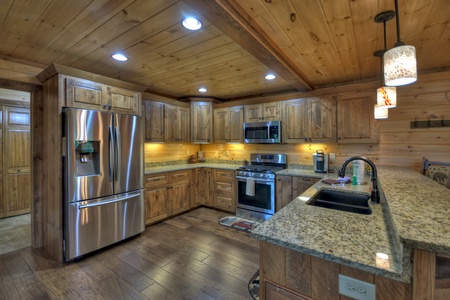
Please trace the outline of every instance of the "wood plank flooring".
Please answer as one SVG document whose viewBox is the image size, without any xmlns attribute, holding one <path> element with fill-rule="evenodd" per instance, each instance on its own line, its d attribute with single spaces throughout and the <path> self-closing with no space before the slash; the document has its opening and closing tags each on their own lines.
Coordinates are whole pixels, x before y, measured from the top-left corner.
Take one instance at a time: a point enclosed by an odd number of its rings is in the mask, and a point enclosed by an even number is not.
<svg viewBox="0 0 450 300">
<path fill-rule="evenodd" d="M 230 214 L 203 207 L 169 220 L 147 227 L 144 233 L 138 237 L 72 263 L 57 263 L 46 258 L 39 251 L 27 248 L 6 254 L 0 256 L 0 299 L 172 299 L 253 299 L 249 294 L 247 284 L 251 277 L 259 269 L 259 257 L 258 242 L 247 234 L 219 225 L 218 219 Z"/>
</svg>

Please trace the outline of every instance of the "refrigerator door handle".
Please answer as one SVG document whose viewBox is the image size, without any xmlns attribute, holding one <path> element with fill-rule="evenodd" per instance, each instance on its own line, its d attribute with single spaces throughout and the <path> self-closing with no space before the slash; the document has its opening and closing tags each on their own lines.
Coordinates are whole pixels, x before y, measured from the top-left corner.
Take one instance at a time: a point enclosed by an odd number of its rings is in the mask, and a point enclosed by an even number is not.
<svg viewBox="0 0 450 300">
<path fill-rule="evenodd" d="M 119 130 L 117 126 L 115 126 L 114 129 L 114 141 L 115 143 L 114 147 L 115 151 L 114 156 L 114 181 L 117 182 L 118 178 L 118 174 L 117 174 L 119 167 L 119 155 L 121 155 L 121 153 L 118 153 L 121 151 L 121 147 L 120 149 L 119 146 L 121 143 L 120 141 Z"/>
<path fill-rule="evenodd" d="M 113 198 L 113 199 L 101 201 L 101 202 L 94 203 L 78 206 L 79 210 L 83 209 L 88 208 L 109 204 L 122 201 L 131 198 L 138 196 L 142 193 L 138 191 L 139 192 L 127 193 L 126 195 L 118 197 Z"/>
<path fill-rule="evenodd" d="M 109 129 L 109 181 L 113 181 L 113 172 L 115 164 L 114 137 L 113 127 L 110 126 Z"/>
</svg>

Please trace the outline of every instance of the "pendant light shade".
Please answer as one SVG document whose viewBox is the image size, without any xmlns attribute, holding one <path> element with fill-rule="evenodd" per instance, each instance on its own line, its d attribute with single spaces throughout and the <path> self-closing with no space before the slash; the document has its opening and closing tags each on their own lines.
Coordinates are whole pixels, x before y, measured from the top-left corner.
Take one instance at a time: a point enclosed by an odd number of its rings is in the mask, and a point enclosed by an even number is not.
<svg viewBox="0 0 450 300">
<path fill-rule="evenodd" d="M 386 87 L 381 87 L 377 89 L 377 105 L 379 106 L 383 106 L 387 108 L 392 108 L 396 107 L 397 103 L 396 91 L 396 87 L 388 87 L 384 86 Z"/>
<path fill-rule="evenodd" d="M 388 108 L 384 106 L 380 106 L 376 105 L 374 107 L 374 118 L 377 119 L 384 119 L 388 118 Z"/>
<path fill-rule="evenodd" d="M 406 85 L 415 82 L 417 79 L 417 69 L 415 47 L 408 45 L 404 45 L 395 47 L 387 51 L 384 55 L 384 68 L 385 84 L 388 86 L 397 86 Z"/>
</svg>

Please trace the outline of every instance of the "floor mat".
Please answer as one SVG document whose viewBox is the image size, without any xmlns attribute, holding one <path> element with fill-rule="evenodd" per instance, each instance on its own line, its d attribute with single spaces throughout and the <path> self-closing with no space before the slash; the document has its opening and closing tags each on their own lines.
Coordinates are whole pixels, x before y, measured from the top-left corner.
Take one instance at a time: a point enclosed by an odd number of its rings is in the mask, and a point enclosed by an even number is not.
<svg viewBox="0 0 450 300">
<path fill-rule="evenodd" d="M 248 289 L 250 294 L 255 300 L 259 300 L 259 269 L 252 277 L 249 282 L 248 285 Z"/>
<path fill-rule="evenodd" d="M 250 231 L 262 223 L 252 220 L 250 220 L 234 216 L 228 216 L 230 217 L 226 217 L 219 219 L 219 224 L 235 229 L 243 231 Z"/>
</svg>

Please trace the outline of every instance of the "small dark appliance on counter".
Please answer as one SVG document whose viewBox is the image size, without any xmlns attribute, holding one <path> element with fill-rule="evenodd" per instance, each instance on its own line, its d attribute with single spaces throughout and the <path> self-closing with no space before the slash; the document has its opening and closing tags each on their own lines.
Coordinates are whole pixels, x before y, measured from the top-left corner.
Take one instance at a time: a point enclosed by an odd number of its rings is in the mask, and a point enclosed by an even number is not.
<svg viewBox="0 0 450 300">
<path fill-rule="evenodd" d="M 323 153 L 325 152 L 324 151 L 320 149 L 313 154 L 313 162 L 314 172 L 319 173 L 327 173 L 328 171 L 328 155 Z"/>
</svg>

